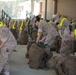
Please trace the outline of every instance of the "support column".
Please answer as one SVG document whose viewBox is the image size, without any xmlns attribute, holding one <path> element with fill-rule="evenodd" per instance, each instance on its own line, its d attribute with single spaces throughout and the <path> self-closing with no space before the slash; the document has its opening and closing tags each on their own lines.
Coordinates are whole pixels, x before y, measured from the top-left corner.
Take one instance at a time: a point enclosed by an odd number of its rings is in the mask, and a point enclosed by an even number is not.
<svg viewBox="0 0 76 75">
<path fill-rule="evenodd" d="M 54 14 L 58 13 L 57 12 L 57 0 L 54 0 L 55 4 L 54 5 Z"/>
<path fill-rule="evenodd" d="M 40 2 L 40 13 L 42 16 L 42 2 Z"/>
<path fill-rule="evenodd" d="M 53 0 L 47 0 L 47 19 L 50 20 L 51 19 L 53 14 L 54 14 L 54 6 L 55 4 Z"/>
<path fill-rule="evenodd" d="M 47 0 L 45 0 L 45 21 L 47 18 Z"/>
<path fill-rule="evenodd" d="M 34 13 L 34 0 L 31 0 L 31 12 Z"/>
</svg>

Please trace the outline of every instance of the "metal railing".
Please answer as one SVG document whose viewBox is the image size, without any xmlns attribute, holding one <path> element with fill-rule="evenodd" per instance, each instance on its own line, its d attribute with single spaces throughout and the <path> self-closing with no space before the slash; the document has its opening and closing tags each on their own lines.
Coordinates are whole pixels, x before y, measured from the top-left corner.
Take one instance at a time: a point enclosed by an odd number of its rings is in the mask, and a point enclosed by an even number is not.
<svg viewBox="0 0 76 75">
<path fill-rule="evenodd" d="M 11 18 L 12 19 L 3 9 L 2 12 L 2 18 L 3 22 L 7 25 L 8 28 L 8 26 L 7 22 L 10 22 Z"/>
<path fill-rule="evenodd" d="M 7 19 L 10 20 L 11 18 L 3 9 L 2 11 L 2 21 L 5 17 L 6 21 Z"/>
</svg>

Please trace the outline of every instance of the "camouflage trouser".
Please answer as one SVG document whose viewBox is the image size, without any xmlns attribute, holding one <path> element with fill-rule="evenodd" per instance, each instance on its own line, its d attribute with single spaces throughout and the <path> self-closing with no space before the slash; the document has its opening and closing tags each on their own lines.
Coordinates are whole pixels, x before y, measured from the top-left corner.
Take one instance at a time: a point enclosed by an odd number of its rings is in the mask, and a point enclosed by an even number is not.
<svg viewBox="0 0 76 75">
<path fill-rule="evenodd" d="M 44 40 L 44 44 L 48 44 L 46 45 L 51 48 L 54 42 L 56 37 L 51 36 L 51 34 L 48 34 L 46 37 L 45 42 Z"/>
<path fill-rule="evenodd" d="M 64 41 L 66 40 L 62 41 L 61 47 L 60 50 L 60 54 L 64 56 L 67 56 L 71 54 L 72 52 L 72 42 L 73 41 L 69 40 Z"/>
<path fill-rule="evenodd" d="M 9 71 L 9 62 L 8 64 L 10 56 L 12 52 L 12 49 L 11 48 L 7 48 L 5 47 L 1 49 L 0 52 L 0 74 L 3 69 Z"/>
</svg>

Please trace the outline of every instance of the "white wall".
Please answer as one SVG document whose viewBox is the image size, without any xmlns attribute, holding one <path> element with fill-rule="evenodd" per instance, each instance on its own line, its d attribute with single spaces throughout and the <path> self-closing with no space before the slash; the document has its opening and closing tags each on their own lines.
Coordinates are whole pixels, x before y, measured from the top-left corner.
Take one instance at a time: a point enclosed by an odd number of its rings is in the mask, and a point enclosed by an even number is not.
<svg viewBox="0 0 76 75">
<path fill-rule="evenodd" d="M 57 8 L 57 12 L 58 12 L 65 15 L 66 16 L 70 17 L 76 20 L 76 0 L 58 0 Z"/>
</svg>

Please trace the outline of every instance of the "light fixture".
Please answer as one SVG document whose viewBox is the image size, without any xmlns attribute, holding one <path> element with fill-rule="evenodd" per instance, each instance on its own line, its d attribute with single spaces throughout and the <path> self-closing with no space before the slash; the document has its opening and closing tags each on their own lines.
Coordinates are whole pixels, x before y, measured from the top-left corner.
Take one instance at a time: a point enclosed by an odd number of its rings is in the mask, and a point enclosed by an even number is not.
<svg viewBox="0 0 76 75">
<path fill-rule="evenodd" d="M 39 0 L 39 2 L 42 2 L 46 0 L 44 0 Z"/>
<path fill-rule="evenodd" d="M 9 1 L 17 1 L 15 0 L 0 0 L 1 1 L 6 1 L 4 2 Z"/>
</svg>

